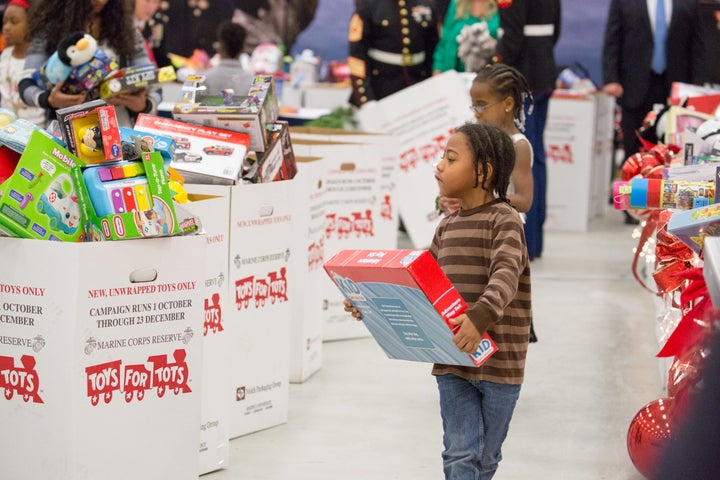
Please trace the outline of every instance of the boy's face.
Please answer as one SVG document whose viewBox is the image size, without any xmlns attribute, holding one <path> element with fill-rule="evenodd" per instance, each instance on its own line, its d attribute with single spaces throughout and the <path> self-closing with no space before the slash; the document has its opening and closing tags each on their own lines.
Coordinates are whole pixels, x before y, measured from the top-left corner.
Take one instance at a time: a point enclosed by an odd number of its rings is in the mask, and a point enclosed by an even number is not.
<svg viewBox="0 0 720 480">
<path fill-rule="evenodd" d="M 449 139 L 445 151 L 441 160 L 436 166 L 435 177 L 437 181 L 440 195 L 452 198 L 461 198 L 474 189 L 476 184 L 476 178 L 474 157 L 472 151 L 469 146 L 465 135 L 461 133 L 454 133 Z"/>
<path fill-rule="evenodd" d="M 11 5 L 6 8 L 3 18 L 3 27 L 2 31 L 4 36 L 5 44 L 8 46 L 14 46 L 22 43 L 28 41 L 27 30 L 27 12 L 21 7 L 17 5 Z"/>
</svg>

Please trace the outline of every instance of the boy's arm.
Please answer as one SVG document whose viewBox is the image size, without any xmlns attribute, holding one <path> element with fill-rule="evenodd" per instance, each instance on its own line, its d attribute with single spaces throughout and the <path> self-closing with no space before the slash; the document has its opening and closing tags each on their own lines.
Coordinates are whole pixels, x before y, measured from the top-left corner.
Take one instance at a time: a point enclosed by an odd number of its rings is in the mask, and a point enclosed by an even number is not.
<svg viewBox="0 0 720 480">
<path fill-rule="evenodd" d="M 526 260 L 523 228 L 519 219 L 508 217 L 495 223 L 493 230 L 493 242 L 488 283 L 480 298 L 472 305 L 465 312 L 481 334 L 485 333 L 490 325 L 497 322 L 503 315 L 504 311 L 517 294 L 520 277 L 526 267 Z"/>
</svg>

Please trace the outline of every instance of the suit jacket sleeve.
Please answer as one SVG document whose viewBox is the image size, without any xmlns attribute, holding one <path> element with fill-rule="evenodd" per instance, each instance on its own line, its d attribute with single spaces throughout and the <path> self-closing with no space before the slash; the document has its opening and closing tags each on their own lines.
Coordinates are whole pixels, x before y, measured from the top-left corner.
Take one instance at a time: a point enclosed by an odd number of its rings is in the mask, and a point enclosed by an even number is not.
<svg viewBox="0 0 720 480">
<path fill-rule="evenodd" d="M 603 81 L 605 84 L 610 83 L 620 83 L 620 73 L 619 68 L 622 52 L 621 53 L 623 40 L 622 21 L 620 17 L 620 9 L 619 2 L 622 0 L 612 0 L 609 11 L 604 37 L 604 42 L 602 56 Z"/>
</svg>

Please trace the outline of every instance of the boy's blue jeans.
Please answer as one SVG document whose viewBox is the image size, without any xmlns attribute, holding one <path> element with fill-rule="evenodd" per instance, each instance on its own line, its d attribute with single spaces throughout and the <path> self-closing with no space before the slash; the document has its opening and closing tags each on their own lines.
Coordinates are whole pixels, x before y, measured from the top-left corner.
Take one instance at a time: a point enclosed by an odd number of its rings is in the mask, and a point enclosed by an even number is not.
<svg viewBox="0 0 720 480">
<path fill-rule="evenodd" d="M 451 374 L 436 376 L 440 397 L 440 405 L 444 434 L 443 466 L 446 480 L 491 480 L 501 459 L 501 446 L 507 434 L 509 425 L 520 391 L 521 385 L 508 385 L 485 381 L 470 381 Z"/>
</svg>

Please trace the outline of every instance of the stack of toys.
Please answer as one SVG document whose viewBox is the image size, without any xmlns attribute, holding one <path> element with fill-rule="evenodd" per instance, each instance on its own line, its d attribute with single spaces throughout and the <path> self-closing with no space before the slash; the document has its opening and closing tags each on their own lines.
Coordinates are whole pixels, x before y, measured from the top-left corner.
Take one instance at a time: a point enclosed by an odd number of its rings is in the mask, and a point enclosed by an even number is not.
<svg viewBox="0 0 720 480">
<path fill-rule="evenodd" d="M 656 356 L 662 359 L 674 358 L 667 371 L 667 400 L 670 406 L 663 413 L 664 423 L 672 432 L 685 411 L 672 405 L 688 405 L 698 398 L 700 374 L 679 386 L 677 362 L 691 352 L 706 348 L 709 334 L 714 332 L 717 316 L 708 314 L 717 305 L 709 300 L 718 285 L 717 277 L 710 253 L 716 237 L 720 236 L 720 199 L 716 185 L 720 177 L 720 121 L 717 117 L 720 100 L 720 91 L 694 92 L 687 99 L 679 96 L 684 87 L 675 84 L 669 104 L 648 115 L 647 127 L 639 133 L 645 150 L 628 158 L 622 168 L 622 181 L 614 183 L 614 208 L 626 210 L 643 221 L 632 266 L 632 274 L 644 288 L 660 298 L 656 303 L 658 311 L 654 314 L 659 347 Z M 628 429 L 628 451 L 634 463 L 637 459 L 632 448 L 637 425 L 636 420 L 643 410 L 661 399 L 642 408 Z M 647 265 L 646 269 L 638 269 L 641 256 Z"/>
<path fill-rule="evenodd" d="M 174 152 L 174 143 L 172 139 L 127 129 L 123 139 L 115 115 L 114 107 L 100 99 L 57 111 L 64 143 L 41 129 L 31 129 L 18 158 L 13 164 L 3 159 L 1 172 L 5 179 L 0 188 L 0 234 L 19 237 L 72 242 L 127 239 L 197 233 L 201 228 L 201 221 L 185 211 L 179 203 L 188 200 L 178 176 L 171 179 L 169 165 Z M 14 152 L 6 142 L 1 148 Z M 16 123 L 12 122 L 3 128 L 7 130 Z"/>
</svg>

